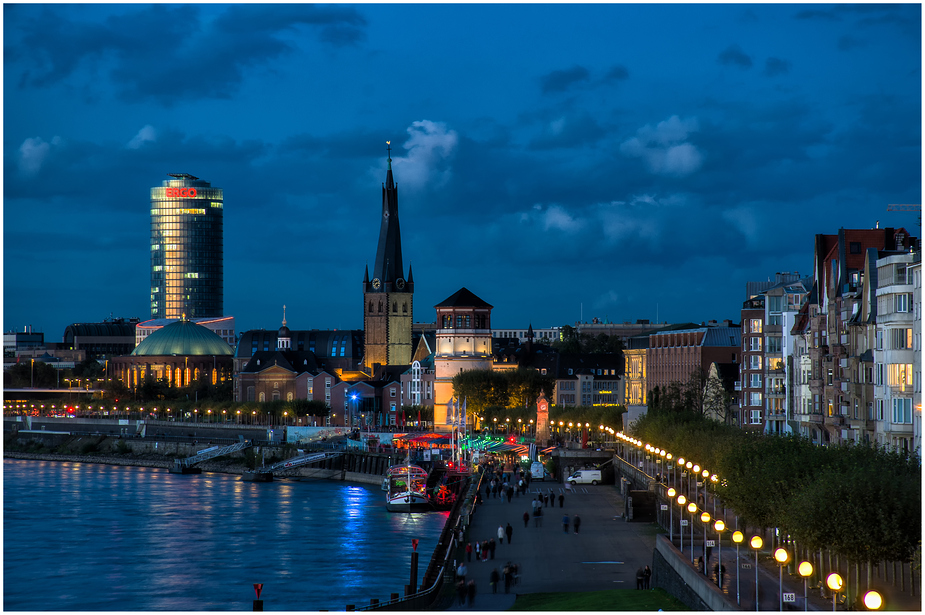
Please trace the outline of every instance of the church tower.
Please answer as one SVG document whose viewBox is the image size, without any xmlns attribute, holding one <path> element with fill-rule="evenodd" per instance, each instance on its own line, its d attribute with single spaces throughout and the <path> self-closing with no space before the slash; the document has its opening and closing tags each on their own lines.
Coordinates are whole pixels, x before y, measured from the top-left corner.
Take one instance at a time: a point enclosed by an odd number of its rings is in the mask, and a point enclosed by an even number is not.
<svg viewBox="0 0 925 615">
<path fill-rule="evenodd" d="M 377 365 L 410 365 L 412 355 L 413 292 L 414 284 L 410 265 L 407 280 L 404 276 L 398 210 L 398 192 L 393 178 L 390 153 L 390 142 L 386 142 L 389 146 L 388 170 L 382 192 L 382 207 L 380 229 L 376 259 L 371 274 L 367 265 L 364 277 L 364 329 L 365 333 L 364 366 L 371 374 Z"/>
</svg>

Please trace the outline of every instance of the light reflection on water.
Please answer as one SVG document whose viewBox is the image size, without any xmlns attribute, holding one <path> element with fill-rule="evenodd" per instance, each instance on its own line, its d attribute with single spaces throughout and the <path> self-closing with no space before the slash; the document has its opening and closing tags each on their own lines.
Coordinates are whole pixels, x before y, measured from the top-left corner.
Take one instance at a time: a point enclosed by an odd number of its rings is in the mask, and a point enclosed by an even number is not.
<svg viewBox="0 0 925 615">
<path fill-rule="evenodd" d="M 4 460 L 4 610 L 188 610 L 252 610 L 253 583 L 262 581 L 265 610 L 343 610 L 346 604 L 366 604 L 370 598 L 387 599 L 392 591 L 401 593 L 410 575 L 411 538 L 420 539 L 420 579 L 449 513 L 388 513 L 380 486 L 321 481 L 279 481 L 268 484 L 244 483 L 237 476 L 214 474 L 179 476 L 157 469 L 46 462 Z"/>
</svg>

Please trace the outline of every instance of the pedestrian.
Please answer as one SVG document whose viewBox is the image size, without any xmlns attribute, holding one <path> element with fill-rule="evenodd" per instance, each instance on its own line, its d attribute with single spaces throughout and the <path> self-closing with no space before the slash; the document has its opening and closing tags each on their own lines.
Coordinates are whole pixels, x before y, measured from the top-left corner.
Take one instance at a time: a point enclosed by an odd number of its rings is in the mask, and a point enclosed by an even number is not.
<svg viewBox="0 0 925 615">
<path fill-rule="evenodd" d="M 560 494 L 558 497 L 559 504 L 560 508 L 564 507 L 564 494 Z"/>
<path fill-rule="evenodd" d="M 467 586 L 468 602 L 468 606 L 473 609 L 476 592 L 476 586 L 474 580 L 469 580 Z"/>
<path fill-rule="evenodd" d="M 513 488 L 509 486 L 507 490 L 507 500 L 509 504 L 512 500 L 513 492 Z"/>
<path fill-rule="evenodd" d="M 492 594 L 497 593 L 497 584 L 500 579 L 500 575 L 497 568 L 493 568 L 490 574 L 490 583 L 492 590 Z"/>
<path fill-rule="evenodd" d="M 495 555 L 496 545 L 495 539 L 491 538 L 488 543 L 488 546 L 490 555 L 490 559 L 494 559 Z"/>
<path fill-rule="evenodd" d="M 574 517 L 573 522 L 574 530 L 575 534 L 578 534 L 579 532 L 580 525 L 581 521 L 580 517 L 576 514 Z"/>
<path fill-rule="evenodd" d="M 465 581 L 467 572 L 467 567 L 465 562 L 461 562 L 458 567 L 456 573 L 459 580 Z"/>
<path fill-rule="evenodd" d="M 508 540 L 508 544 L 511 544 L 512 540 L 513 528 L 510 523 L 507 523 L 505 530 L 506 535 Z"/>
<path fill-rule="evenodd" d="M 503 573 L 505 589 L 505 593 L 509 593 L 511 585 L 513 581 L 513 575 L 510 564 L 509 562 L 503 569 Z"/>
<path fill-rule="evenodd" d="M 456 587 L 458 599 L 460 605 L 464 605 L 465 603 L 467 593 L 467 589 L 464 581 L 461 580 L 457 582 Z"/>
<path fill-rule="evenodd" d="M 473 546 L 471 542 L 466 544 L 466 549 L 467 561 L 471 562 L 472 558 Z"/>
<path fill-rule="evenodd" d="M 548 507 L 549 501 L 549 495 L 547 494 L 543 494 L 543 503 L 544 507 Z"/>
<path fill-rule="evenodd" d="M 515 563 L 512 565 L 513 585 L 517 585 L 519 581 L 519 565 Z"/>
<path fill-rule="evenodd" d="M 525 511 L 523 515 L 524 528 L 527 528 L 529 522 L 530 516 L 529 512 Z"/>
<path fill-rule="evenodd" d="M 482 541 L 482 560 L 483 562 L 488 560 L 488 556 L 490 551 L 489 547 L 490 543 L 489 541 Z"/>
<path fill-rule="evenodd" d="M 652 572 L 649 566 L 647 564 L 644 569 L 644 589 L 650 589 L 650 580 Z"/>
<path fill-rule="evenodd" d="M 636 589 L 644 589 L 644 569 L 645 568 L 641 567 L 637 569 L 636 576 Z"/>
<path fill-rule="evenodd" d="M 562 519 L 562 520 L 564 531 L 567 534 L 569 531 L 570 520 L 568 515 L 566 514 L 565 514 Z"/>
<path fill-rule="evenodd" d="M 699 556 L 697 560 L 697 570 L 702 573 L 704 569 L 704 561 L 702 556 Z"/>
<path fill-rule="evenodd" d="M 538 508 L 537 513 L 537 517 L 539 520 L 538 526 L 542 527 L 543 523 L 543 510 L 542 508 Z"/>
<path fill-rule="evenodd" d="M 532 501 L 532 506 L 534 514 L 535 514 L 536 508 L 537 510 L 538 503 L 535 497 L 534 498 Z"/>
<path fill-rule="evenodd" d="M 497 532 L 497 535 L 499 544 L 503 545 L 504 543 L 505 530 L 503 526 L 499 525 Z"/>
<path fill-rule="evenodd" d="M 480 542 L 476 541 L 474 547 L 475 554 L 476 556 L 476 560 L 480 559 L 481 550 L 481 546 Z"/>
</svg>

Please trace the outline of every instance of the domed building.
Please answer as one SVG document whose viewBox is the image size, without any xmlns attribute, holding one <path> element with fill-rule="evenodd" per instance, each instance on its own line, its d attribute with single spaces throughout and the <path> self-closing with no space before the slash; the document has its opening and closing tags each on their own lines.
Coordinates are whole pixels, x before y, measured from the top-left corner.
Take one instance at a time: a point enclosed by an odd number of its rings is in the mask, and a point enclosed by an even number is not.
<svg viewBox="0 0 925 615">
<path fill-rule="evenodd" d="M 110 361 L 113 376 L 119 379 L 129 388 L 136 388 L 149 378 L 166 380 L 171 387 L 186 387 L 207 376 L 209 383 L 214 385 L 232 378 L 233 350 L 222 338 L 208 328 L 196 324 L 185 318 L 160 329 L 149 335 L 128 355 Z"/>
</svg>

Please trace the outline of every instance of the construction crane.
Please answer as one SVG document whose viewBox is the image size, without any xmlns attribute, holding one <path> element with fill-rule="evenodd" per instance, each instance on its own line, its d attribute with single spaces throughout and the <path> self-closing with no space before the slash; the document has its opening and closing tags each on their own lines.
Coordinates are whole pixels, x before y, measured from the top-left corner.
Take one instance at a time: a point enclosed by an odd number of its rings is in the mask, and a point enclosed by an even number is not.
<svg viewBox="0 0 925 615">
<path fill-rule="evenodd" d="M 921 204 L 888 204 L 887 208 L 887 212 L 898 211 L 896 212 L 919 211 L 918 224 L 921 228 Z"/>
</svg>

